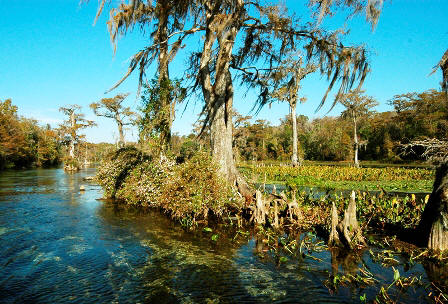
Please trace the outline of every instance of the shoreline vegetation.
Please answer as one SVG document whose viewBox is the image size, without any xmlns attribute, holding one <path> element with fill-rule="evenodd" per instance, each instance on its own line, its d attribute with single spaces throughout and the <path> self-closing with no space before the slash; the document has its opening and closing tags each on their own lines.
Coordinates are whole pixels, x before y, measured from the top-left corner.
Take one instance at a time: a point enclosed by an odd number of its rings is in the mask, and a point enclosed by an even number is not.
<svg viewBox="0 0 448 304">
<path fill-rule="evenodd" d="M 246 204 L 241 196 L 218 175 L 216 166 L 206 152 L 199 152 L 182 162 L 177 164 L 174 157 L 161 154 L 157 157 L 146 154 L 133 147 L 129 146 L 110 153 L 105 159 L 98 169 L 96 180 L 103 187 L 105 199 L 114 199 L 124 204 L 159 209 L 186 227 L 192 229 L 202 224 L 225 221 L 230 218 L 238 222 L 253 225 L 262 224 L 268 227 L 279 228 L 283 226 L 293 226 L 301 230 L 329 229 L 329 222 L 332 203 L 337 207 L 338 213 L 342 215 L 349 202 L 349 197 L 336 194 L 315 196 L 312 188 L 309 192 L 299 190 L 295 178 L 305 171 L 317 175 L 322 175 L 331 180 L 331 173 L 336 178 L 350 168 L 314 166 L 293 168 L 289 167 L 251 167 L 252 172 L 264 173 L 277 182 L 292 177 L 292 181 L 286 182 L 286 191 L 281 193 L 261 193 L 254 198 L 254 205 L 263 204 L 262 208 Z M 356 195 L 357 215 L 360 222 L 370 229 L 388 230 L 398 232 L 416 228 L 430 195 L 420 196 L 413 194 L 402 196 L 389 195 L 384 189 L 377 194 L 372 194 L 360 188 L 355 189 Z M 420 169 L 382 168 L 383 169 L 360 168 L 356 170 L 365 173 L 360 177 L 356 174 L 345 176 L 346 180 L 364 178 L 377 182 L 379 176 L 386 176 L 385 180 L 407 183 L 412 180 L 428 181 L 434 177 L 433 170 Z"/>
<path fill-rule="evenodd" d="M 353 192 L 356 222 L 363 244 L 354 241 L 349 247 L 326 244 L 331 237 L 333 222 L 332 214 L 336 213 L 336 218 L 343 218 L 342 224 L 349 213 L 351 199 L 341 194 L 314 196 L 312 188 L 308 193 L 289 186 L 285 192 L 277 193 L 274 189 L 271 193 L 256 191 L 253 205 L 245 204 L 243 198 L 218 175 L 217 169 L 208 153 L 198 152 L 177 163 L 174 156 L 156 155 L 147 154 L 134 147 L 127 146 L 109 154 L 98 168 L 96 180 L 103 188 L 105 197 L 124 206 L 160 211 L 189 230 L 203 234 L 214 242 L 219 242 L 219 236 L 230 228 L 236 230 L 234 240 L 252 232 L 257 241 L 257 251 L 262 259 L 271 259 L 280 265 L 296 259 L 319 259 L 317 254 L 325 249 L 330 252 L 335 263 L 359 264 L 366 251 L 372 260 L 394 271 L 394 281 L 390 284 L 379 287 L 376 297 L 370 300 L 380 303 L 395 303 L 394 297 L 407 292 L 408 288 L 422 288 L 426 291 L 428 301 L 442 304 L 448 297 L 446 293 L 447 283 L 441 273 L 447 266 L 447 255 L 416 246 L 414 232 L 417 228 L 430 195 L 420 197 L 414 194 L 403 196 L 389 195 L 385 190 L 376 195 L 360 189 Z M 341 287 L 354 286 L 379 286 L 380 276 L 367 268 L 356 266 L 352 272 L 333 270 L 327 281 L 322 283 L 333 293 Z M 364 178 L 371 179 L 386 175 L 389 180 L 397 179 L 401 182 L 416 179 L 426 180 L 434 177 L 434 170 L 391 168 L 372 169 L 358 168 L 359 172 L 364 172 Z M 287 175 L 295 176 L 308 170 L 314 174 L 328 176 L 352 168 L 315 166 L 292 168 L 262 166 L 250 168 L 259 173 L 267 170 L 279 180 Z M 401 276 L 397 269 L 405 268 L 420 262 L 433 270 L 430 274 L 437 283 L 424 284 L 420 276 Z M 357 179 L 356 175 L 348 175 L 345 179 Z"/>
</svg>

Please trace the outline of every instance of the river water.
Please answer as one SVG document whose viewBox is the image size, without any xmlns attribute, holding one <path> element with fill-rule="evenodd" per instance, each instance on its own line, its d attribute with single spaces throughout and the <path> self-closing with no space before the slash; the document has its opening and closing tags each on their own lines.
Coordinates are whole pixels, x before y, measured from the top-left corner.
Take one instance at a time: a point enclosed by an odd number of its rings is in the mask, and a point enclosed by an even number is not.
<svg viewBox="0 0 448 304">
<path fill-rule="evenodd" d="M 158 212 L 146 212 L 126 209 L 98 200 L 102 195 L 101 187 L 81 180 L 85 176 L 96 174 L 94 169 L 87 169 L 75 174 L 66 174 L 60 169 L 39 169 L 35 170 L 0 172 L 0 303 L 113 303 L 273 303 L 347 303 L 360 302 L 360 296 L 366 295 L 368 301 L 373 300 L 382 284 L 392 283 L 393 271 L 374 263 L 367 252 L 351 264 L 346 260 L 335 266 L 328 251 L 315 253 L 314 258 L 288 259 L 284 264 L 262 254 L 265 250 L 259 247 L 260 243 L 254 237 L 236 238 L 220 233 L 217 241 L 211 240 L 210 233 L 187 231 Z M 346 272 L 363 265 L 377 275 L 379 282 L 372 286 L 343 286 L 335 290 L 329 290 L 324 283 L 334 271 Z M 422 288 L 412 289 L 399 295 L 399 302 L 410 303 L 425 303 L 427 291 Z M 402 275 L 419 275 L 428 283 L 428 275 L 421 265 L 415 264 L 410 267 L 396 266 Z M 87 191 L 79 192 L 80 185 L 84 185 Z"/>
</svg>

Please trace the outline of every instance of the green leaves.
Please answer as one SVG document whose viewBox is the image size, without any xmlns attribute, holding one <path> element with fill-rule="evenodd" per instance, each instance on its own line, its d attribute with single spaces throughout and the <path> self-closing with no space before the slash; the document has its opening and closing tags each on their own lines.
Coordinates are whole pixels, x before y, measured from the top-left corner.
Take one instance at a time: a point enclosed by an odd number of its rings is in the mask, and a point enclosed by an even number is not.
<svg viewBox="0 0 448 304">
<path fill-rule="evenodd" d="M 393 266 L 392 268 L 394 272 L 394 282 L 398 281 L 400 278 L 400 274 L 397 268 L 396 270 Z"/>
<path fill-rule="evenodd" d="M 286 263 L 288 260 L 288 258 L 284 256 L 282 256 L 279 258 L 279 262 L 282 263 Z"/>
</svg>

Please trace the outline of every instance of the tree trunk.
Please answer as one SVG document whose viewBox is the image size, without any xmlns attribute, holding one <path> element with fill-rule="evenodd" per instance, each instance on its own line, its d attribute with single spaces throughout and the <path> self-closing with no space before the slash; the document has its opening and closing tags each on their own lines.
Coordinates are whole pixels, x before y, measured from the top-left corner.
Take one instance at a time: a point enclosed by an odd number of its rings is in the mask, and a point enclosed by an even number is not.
<svg viewBox="0 0 448 304">
<path fill-rule="evenodd" d="M 338 224 L 338 219 L 337 210 L 333 202 L 331 213 L 331 230 L 328 245 L 331 246 L 340 246 L 344 245 L 350 249 L 354 249 L 360 246 L 367 246 L 364 239 L 356 217 L 356 210 L 355 193 L 356 192 L 352 191 L 348 207 L 345 211 L 343 220 Z"/>
<path fill-rule="evenodd" d="M 297 130 L 296 109 L 296 103 L 294 102 L 290 102 L 290 112 L 292 123 L 293 134 L 292 135 L 292 167 L 296 167 L 300 165 L 298 161 L 298 147 Z"/>
<path fill-rule="evenodd" d="M 223 99 L 215 102 L 215 114 L 210 125 L 210 134 L 212 157 L 219 166 L 219 173 L 234 185 L 235 182 L 237 171 L 233 156 L 232 141 L 233 137 L 232 132 L 233 130 L 231 110 L 233 101 L 233 90 L 230 82 L 228 89 L 232 90 L 231 92 L 225 92 L 232 94 L 228 96 L 219 96 L 218 99 Z"/>
<path fill-rule="evenodd" d="M 237 0 L 235 13 L 226 15 L 217 15 L 215 9 L 219 9 L 220 3 L 209 1 L 206 6 L 209 10 L 206 12 L 207 22 L 207 28 L 204 39 L 203 49 L 200 60 L 199 79 L 206 105 L 207 117 L 209 119 L 211 147 L 212 157 L 219 166 L 219 173 L 233 186 L 237 185 L 239 192 L 245 197 L 246 202 L 251 201 L 253 193 L 250 191 L 244 179 L 239 176 L 233 156 L 232 141 L 233 143 L 233 124 L 232 120 L 233 90 L 232 77 L 230 71 L 230 63 L 236 36 L 239 29 L 239 15 L 243 10 L 243 0 Z M 213 46 L 217 41 L 219 49 L 216 59 L 213 58 Z M 212 75 L 211 66 L 215 64 L 215 70 Z M 219 16 L 219 22 L 215 19 Z"/>
<path fill-rule="evenodd" d="M 119 142 L 118 144 L 120 148 L 124 147 L 125 142 L 123 128 L 123 123 L 119 120 L 117 120 L 119 135 Z"/>
<path fill-rule="evenodd" d="M 70 119 L 72 132 L 70 140 L 69 153 L 71 159 L 74 159 L 75 157 L 75 130 L 74 132 L 76 125 L 75 113 L 73 110 L 70 114 Z"/>
<path fill-rule="evenodd" d="M 333 201 L 332 203 L 331 216 L 331 227 L 329 239 L 328 244 L 330 246 L 334 246 L 341 247 L 342 245 L 338 235 L 337 226 L 339 222 L 339 220 L 337 210 L 335 205 Z"/>
<path fill-rule="evenodd" d="M 169 84 L 169 71 L 168 66 L 169 66 L 168 33 L 168 16 L 171 9 L 169 1 L 158 1 L 158 7 L 159 13 L 158 20 L 159 22 L 156 35 L 158 41 L 162 42 L 159 47 L 158 62 L 158 84 L 160 89 L 165 91 L 164 85 Z M 163 149 L 169 147 L 171 142 L 171 130 L 173 118 L 172 117 L 172 107 L 170 97 L 170 91 L 168 94 L 162 95 L 160 97 L 161 106 L 163 115 L 162 119 L 163 123 L 163 127 L 160 134 L 160 143 Z"/>
<path fill-rule="evenodd" d="M 431 194 L 428 202 L 425 208 L 420 222 L 418 227 L 419 235 L 419 245 L 426 246 L 431 249 L 438 251 L 443 251 L 448 249 L 448 163 L 443 163 L 436 171 L 436 175 L 432 193 Z"/>
<path fill-rule="evenodd" d="M 359 168 L 358 152 L 359 146 L 357 132 L 357 125 L 356 118 L 357 117 L 353 116 L 354 128 L 354 164 L 356 168 Z"/>
<path fill-rule="evenodd" d="M 75 158 L 75 154 L 74 152 L 75 148 L 75 144 L 73 138 L 70 142 L 69 151 L 70 158 L 74 159 Z"/>
</svg>

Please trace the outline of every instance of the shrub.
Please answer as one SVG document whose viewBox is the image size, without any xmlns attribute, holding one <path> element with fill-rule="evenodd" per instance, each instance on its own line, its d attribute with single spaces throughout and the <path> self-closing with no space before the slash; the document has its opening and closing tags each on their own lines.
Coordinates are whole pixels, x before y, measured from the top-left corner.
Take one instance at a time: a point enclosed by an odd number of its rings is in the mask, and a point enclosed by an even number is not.
<svg viewBox="0 0 448 304">
<path fill-rule="evenodd" d="M 121 188 L 116 192 L 116 198 L 120 199 L 129 204 L 135 204 L 143 206 L 158 206 L 159 204 L 160 197 L 163 191 L 163 186 L 173 175 L 173 168 L 176 164 L 172 159 L 162 156 L 152 161 L 147 160 L 135 167 L 126 178 Z"/>
<path fill-rule="evenodd" d="M 64 166 L 64 170 L 69 171 L 78 171 L 80 167 L 79 163 L 76 159 L 69 157 L 65 157 L 63 160 Z"/>
<path fill-rule="evenodd" d="M 103 188 L 107 198 L 115 198 L 117 192 L 121 187 L 129 172 L 138 165 L 149 160 L 149 156 L 144 154 L 134 147 L 128 146 L 117 150 L 108 154 L 99 167 L 96 178 L 98 182 Z"/>
<path fill-rule="evenodd" d="M 97 180 L 104 189 L 106 197 L 119 199 L 127 204 L 132 204 L 147 207 L 159 207 L 175 219 L 192 226 L 196 221 L 207 219 L 210 213 L 219 218 L 225 214 L 236 198 L 231 188 L 224 179 L 219 177 L 217 167 L 212 161 L 211 157 L 206 152 L 198 152 L 185 162 L 181 164 L 176 164 L 173 157 L 167 157 L 161 154 L 158 158 L 151 158 L 134 148 L 127 147 L 112 153 L 102 162 L 97 174 Z"/>
<path fill-rule="evenodd" d="M 207 219 L 210 212 L 217 217 L 221 217 L 235 200 L 235 197 L 230 186 L 223 179 L 219 177 L 216 165 L 212 161 L 211 157 L 206 153 L 202 152 L 198 152 L 183 164 L 177 165 L 174 169 L 174 173 L 166 183 L 162 194 L 160 198 L 160 206 L 168 212 L 174 218 L 181 220 L 186 217 L 190 217 L 194 223 L 197 220 Z"/>
</svg>

